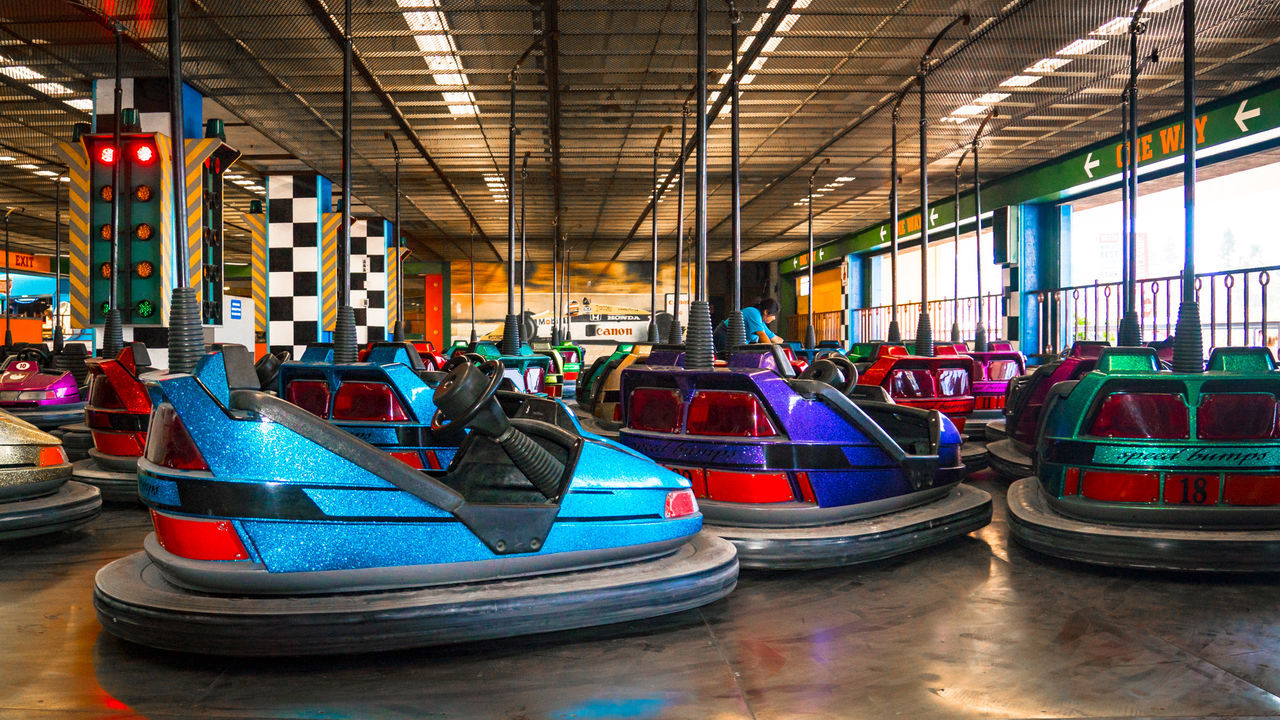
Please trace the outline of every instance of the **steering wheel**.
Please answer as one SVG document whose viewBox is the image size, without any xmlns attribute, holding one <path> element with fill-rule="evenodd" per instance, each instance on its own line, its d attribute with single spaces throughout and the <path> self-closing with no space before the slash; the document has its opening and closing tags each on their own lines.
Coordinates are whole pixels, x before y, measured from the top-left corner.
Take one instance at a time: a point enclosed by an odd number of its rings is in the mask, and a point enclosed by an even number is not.
<svg viewBox="0 0 1280 720">
<path fill-rule="evenodd" d="M 20 361 L 24 360 L 36 363 L 38 366 L 42 366 L 49 361 L 49 353 L 37 347 L 24 347 L 19 350 L 15 356 Z"/>
<path fill-rule="evenodd" d="M 503 365 L 497 360 L 485 362 L 477 366 L 463 358 L 462 363 L 451 369 L 448 375 L 436 388 L 434 398 L 438 408 L 431 421 L 432 430 L 439 432 L 467 425 L 487 404 L 497 391 L 503 377 Z M 446 417 L 444 406 L 452 406 L 460 408 L 450 413 L 454 417 Z"/>
<path fill-rule="evenodd" d="M 858 371 L 855 365 L 845 355 L 835 352 L 824 359 L 835 364 L 840 370 L 844 379 L 844 383 L 840 389 L 841 393 L 847 395 L 857 386 L 858 376 Z"/>
<path fill-rule="evenodd" d="M 857 385 L 857 372 L 852 363 L 846 358 L 840 357 L 839 361 L 832 357 L 825 357 L 816 360 L 798 375 L 798 379 L 817 380 L 837 388 L 843 394 L 847 394 Z"/>
</svg>

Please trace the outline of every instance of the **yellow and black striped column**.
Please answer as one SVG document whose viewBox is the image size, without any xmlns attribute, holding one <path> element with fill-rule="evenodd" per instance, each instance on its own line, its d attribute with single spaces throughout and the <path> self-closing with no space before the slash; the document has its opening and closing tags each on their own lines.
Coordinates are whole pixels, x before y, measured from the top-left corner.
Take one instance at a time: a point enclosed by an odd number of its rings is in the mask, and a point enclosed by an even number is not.
<svg viewBox="0 0 1280 720">
<path fill-rule="evenodd" d="M 159 235 L 161 260 L 160 265 L 161 274 L 160 293 L 161 323 L 168 327 L 173 285 L 173 250 L 176 239 L 173 220 L 173 182 L 171 156 L 172 148 L 167 135 L 157 133 L 155 137 L 162 172 L 160 197 L 161 209 L 161 227 Z"/>
<path fill-rule="evenodd" d="M 329 212 L 322 215 L 320 288 L 321 296 L 321 331 L 333 332 L 336 324 L 337 304 L 337 235 L 342 217 L 341 213 Z"/>
<path fill-rule="evenodd" d="M 268 308 L 270 298 L 268 284 L 268 258 L 267 217 L 265 213 L 245 213 L 243 217 L 250 230 L 251 238 L 251 295 L 255 305 L 255 333 L 261 333 L 265 337 L 268 330 Z"/>
<path fill-rule="evenodd" d="M 202 242 L 203 236 L 203 168 L 205 160 L 223 144 L 218 138 L 186 139 L 184 165 L 186 174 L 184 190 L 187 206 L 187 229 L 186 234 L 187 270 L 189 285 L 195 289 L 198 303 L 203 301 L 203 270 L 204 262 Z"/>
<path fill-rule="evenodd" d="M 386 256 L 386 270 L 387 276 L 386 283 L 387 330 L 389 336 L 396 323 L 399 319 L 398 315 L 399 275 L 398 271 L 400 262 L 399 250 L 397 239 L 399 228 L 395 228 L 392 222 L 387 221 L 385 226 L 392 231 L 387 241 Z"/>
<path fill-rule="evenodd" d="M 87 151 L 82 141 L 57 143 L 56 150 L 59 157 L 67 164 L 69 181 L 69 210 L 70 270 L 69 274 L 71 317 L 72 325 L 77 328 L 87 328 L 90 324 L 89 228 L 90 220 L 89 179 L 89 160 Z"/>
</svg>

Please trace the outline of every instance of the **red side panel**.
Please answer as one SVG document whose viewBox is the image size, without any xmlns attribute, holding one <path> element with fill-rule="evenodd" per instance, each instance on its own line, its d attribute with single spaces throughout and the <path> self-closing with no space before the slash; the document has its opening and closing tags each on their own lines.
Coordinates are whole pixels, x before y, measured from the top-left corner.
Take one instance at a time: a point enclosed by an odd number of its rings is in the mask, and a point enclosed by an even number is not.
<svg viewBox="0 0 1280 720">
<path fill-rule="evenodd" d="M 424 338 L 436 347 L 446 347 L 443 330 L 444 324 L 445 300 L 443 290 L 443 277 L 439 274 L 425 276 L 424 281 L 425 290 L 423 311 L 425 316 Z"/>
</svg>

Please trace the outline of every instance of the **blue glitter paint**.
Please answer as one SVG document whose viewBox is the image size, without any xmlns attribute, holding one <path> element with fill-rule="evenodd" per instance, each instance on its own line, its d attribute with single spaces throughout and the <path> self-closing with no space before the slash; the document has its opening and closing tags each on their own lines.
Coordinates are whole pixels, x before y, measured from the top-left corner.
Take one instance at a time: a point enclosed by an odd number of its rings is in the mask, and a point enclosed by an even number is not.
<svg viewBox="0 0 1280 720">
<path fill-rule="evenodd" d="M 340 516 L 401 518 L 438 517 L 452 517 L 449 513 L 434 506 L 408 493 L 396 490 L 392 491 L 354 490 L 327 488 L 309 488 L 303 491 L 326 515 Z"/>
<path fill-rule="evenodd" d="M 199 377 L 172 374 L 155 381 L 161 400 L 172 405 L 209 465 L 209 472 L 171 471 L 145 461 L 140 469 L 143 502 L 180 508 L 181 513 L 204 517 L 217 517 L 201 498 L 217 496 L 217 484 L 285 485 L 298 488 L 315 507 L 286 503 L 267 508 L 270 518 L 231 518 L 251 554 L 274 573 L 453 563 L 495 559 L 497 555 L 452 514 L 394 486 L 381 478 L 279 424 L 262 420 L 252 413 L 226 410 L 226 380 L 221 363 L 204 359 L 197 370 Z M 701 513 L 672 519 L 663 517 L 668 492 L 690 488 L 688 480 L 617 444 L 588 438 L 581 448 L 578 461 L 556 519 L 537 555 L 628 547 L 692 536 L 702 528 Z M 299 373 L 318 373 L 337 384 L 337 373 L 377 373 L 401 386 L 418 377 L 402 365 L 359 364 L 350 366 L 292 363 Z M 369 438 L 395 440 L 394 424 L 366 424 Z M 180 496 L 178 483 L 184 478 L 205 483 L 207 488 L 190 499 Z M 453 462 L 457 448 L 434 449 L 442 463 Z M 409 402 L 430 403 L 430 389 L 422 386 L 423 395 L 405 394 Z M 334 520 L 316 519 L 316 511 Z"/>
</svg>

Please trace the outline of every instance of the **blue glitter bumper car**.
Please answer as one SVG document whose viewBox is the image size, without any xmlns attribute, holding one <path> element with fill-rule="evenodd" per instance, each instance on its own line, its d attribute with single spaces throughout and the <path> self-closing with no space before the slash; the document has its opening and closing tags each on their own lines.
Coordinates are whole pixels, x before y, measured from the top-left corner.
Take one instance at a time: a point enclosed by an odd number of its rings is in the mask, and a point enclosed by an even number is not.
<svg viewBox="0 0 1280 720">
<path fill-rule="evenodd" d="M 495 362 L 458 364 L 436 389 L 434 427 L 465 426 L 470 432 L 445 471 L 421 471 L 288 401 L 260 391 L 247 354 L 228 349 L 204 357 L 192 375 L 168 375 L 151 381 L 156 402 L 146 454 L 139 462 L 140 497 L 152 512 L 154 528 L 140 552 L 107 565 L 96 575 L 94 604 L 104 629 L 126 640 L 163 649 L 222 655 L 287 655 L 362 652 L 513 636 L 635 620 L 698 607 L 728 594 L 736 583 L 738 565 L 733 545 L 701 532 L 702 516 L 687 480 L 616 444 L 583 434 L 565 406 L 548 398 L 498 391 L 503 367 Z"/>
</svg>

